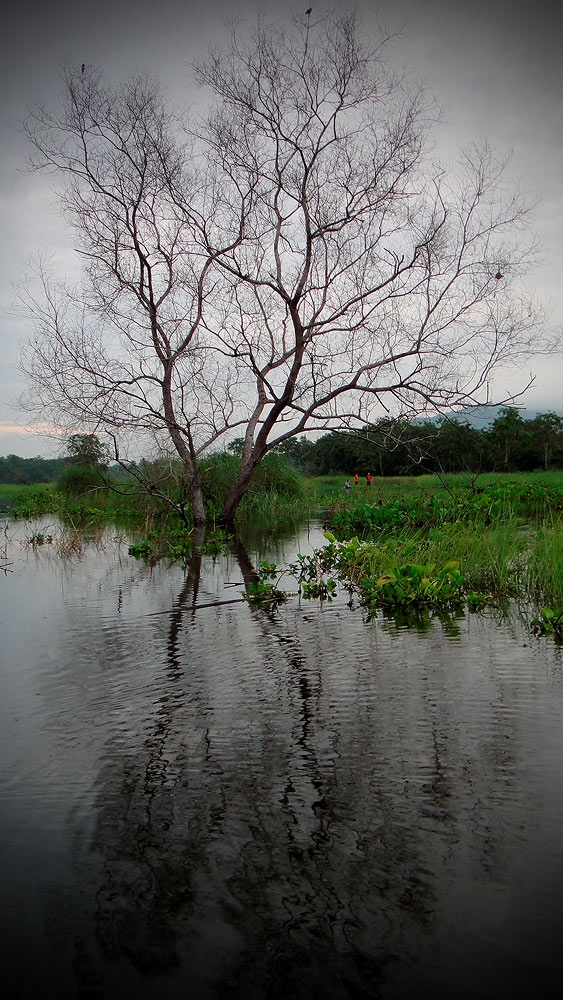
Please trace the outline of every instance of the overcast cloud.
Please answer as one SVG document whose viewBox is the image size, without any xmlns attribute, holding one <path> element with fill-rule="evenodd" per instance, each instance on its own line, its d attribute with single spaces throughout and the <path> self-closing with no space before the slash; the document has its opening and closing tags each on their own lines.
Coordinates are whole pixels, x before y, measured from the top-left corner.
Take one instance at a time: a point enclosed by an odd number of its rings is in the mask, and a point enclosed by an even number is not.
<svg viewBox="0 0 563 1000">
<path fill-rule="evenodd" d="M 13 452 L 24 456 L 55 454 L 56 445 L 51 438 L 18 431 L 26 420 L 13 403 L 22 386 L 17 371 L 18 346 L 27 333 L 23 321 L 12 314 L 13 284 L 24 273 L 27 259 L 41 249 L 56 254 L 62 269 L 73 267 L 72 243 L 57 212 L 47 176 L 23 173 L 25 146 L 17 128 L 33 101 L 55 102 L 60 85 L 61 67 L 66 60 L 102 66 L 114 80 L 134 69 L 147 69 L 176 100 L 188 89 L 190 59 L 225 32 L 224 17 L 232 13 L 253 19 L 258 8 L 281 17 L 290 6 L 277 3 L 174 2 L 166 0 L 150 3 L 117 0 L 86 5 L 56 0 L 35 11 L 17 4 L 4 18 L 4 43 L 0 70 L 2 166 L 0 181 L 0 456 Z M 563 16 L 559 5 L 541 2 L 524 6 L 480 0 L 460 6 L 440 1 L 364 3 L 356 4 L 365 15 L 367 27 L 378 8 L 393 27 L 406 20 L 404 36 L 394 44 L 397 61 L 408 61 L 411 72 L 424 78 L 447 114 L 439 133 L 439 147 L 448 157 L 461 144 L 485 134 L 500 149 L 513 151 L 509 175 L 541 199 L 536 216 L 544 260 L 530 280 L 540 298 L 552 305 L 551 327 L 563 328 L 563 240 L 563 63 L 561 51 Z M 563 353 L 531 360 L 529 368 L 537 380 L 521 402 L 530 410 L 562 410 Z M 528 377 L 526 369 L 494 385 L 498 396 L 517 390 Z"/>
</svg>

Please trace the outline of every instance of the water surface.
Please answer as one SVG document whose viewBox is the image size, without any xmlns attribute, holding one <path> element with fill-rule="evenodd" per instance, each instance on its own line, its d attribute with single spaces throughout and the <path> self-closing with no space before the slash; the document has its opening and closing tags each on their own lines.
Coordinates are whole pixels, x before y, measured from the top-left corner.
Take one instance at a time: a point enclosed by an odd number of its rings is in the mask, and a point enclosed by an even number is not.
<svg viewBox="0 0 563 1000">
<path fill-rule="evenodd" d="M 327 606 L 294 598 L 273 613 L 252 609 L 240 600 L 246 566 L 241 554 L 204 558 L 196 569 L 136 562 L 114 530 L 70 559 L 60 559 L 53 544 L 34 551 L 20 544 L 29 528 L 10 524 L 10 572 L 0 573 L 1 631 L 0 775 L 2 798 L 2 969 L 17 983 L 9 997 L 93 997 L 288 998 L 509 997 L 524 989 L 538 994 L 560 968 L 559 945 L 563 928 L 563 675 L 561 651 L 551 640 L 533 638 L 516 608 L 508 620 L 494 612 L 433 623 L 422 633 L 379 617 L 372 621 L 343 594 Z M 320 525 L 309 525 L 296 537 L 265 540 L 248 557 L 285 563 L 323 541 Z"/>
</svg>

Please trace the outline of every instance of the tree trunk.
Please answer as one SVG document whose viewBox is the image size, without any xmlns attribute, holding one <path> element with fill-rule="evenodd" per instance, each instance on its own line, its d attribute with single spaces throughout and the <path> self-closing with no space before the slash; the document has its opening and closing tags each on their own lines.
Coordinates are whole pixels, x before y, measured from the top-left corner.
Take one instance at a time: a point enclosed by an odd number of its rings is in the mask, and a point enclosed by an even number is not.
<svg viewBox="0 0 563 1000">
<path fill-rule="evenodd" d="M 206 522 L 206 516 L 203 495 L 199 482 L 191 487 L 192 508 L 194 523 L 197 526 L 203 526 Z"/>
<path fill-rule="evenodd" d="M 197 465 L 196 457 L 191 436 L 188 432 L 188 445 L 176 420 L 172 397 L 171 383 L 173 368 L 172 362 L 168 358 L 163 362 L 164 372 L 162 388 L 163 405 L 171 440 L 180 458 L 184 471 L 184 475 L 190 489 L 193 517 L 195 526 L 204 525 L 206 521 L 205 509 Z"/>
<path fill-rule="evenodd" d="M 218 520 L 222 523 L 230 524 L 233 520 L 239 505 L 245 494 L 260 460 L 255 458 L 243 466 L 240 471 L 223 504 L 221 514 Z"/>
</svg>

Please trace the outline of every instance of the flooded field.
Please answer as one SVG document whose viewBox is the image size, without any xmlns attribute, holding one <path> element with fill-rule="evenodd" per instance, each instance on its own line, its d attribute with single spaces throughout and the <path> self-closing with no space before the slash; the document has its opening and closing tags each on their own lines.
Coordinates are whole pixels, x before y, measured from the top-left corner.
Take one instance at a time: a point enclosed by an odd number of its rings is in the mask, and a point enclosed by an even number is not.
<svg viewBox="0 0 563 1000">
<path fill-rule="evenodd" d="M 128 554 L 128 540 L 111 531 L 62 559 L 53 543 L 34 548 L 22 544 L 30 527 L 11 522 L 6 529 L 0 578 L 2 967 L 14 997 L 253 998 L 511 997 L 518 991 L 541 992 L 559 971 L 563 912 L 563 665 L 561 649 L 552 640 L 534 638 L 517 608 L 507 618 L 494 611 L 433 623 L 422 633 L 380 616 L 372 619 L 343 592 L 329 605 L 294 597 L 275 611 L 256 610 L 241 600 L 246 562 L 268 557 L 282 566 L 323 541 L 321 524 L 306 525 L 296 535 L 247 544 L 247 552 L 202 558 L 195 567 L 137 561 Z M 47 536 L 54 519 L 35 525 Z"/>
</svg>

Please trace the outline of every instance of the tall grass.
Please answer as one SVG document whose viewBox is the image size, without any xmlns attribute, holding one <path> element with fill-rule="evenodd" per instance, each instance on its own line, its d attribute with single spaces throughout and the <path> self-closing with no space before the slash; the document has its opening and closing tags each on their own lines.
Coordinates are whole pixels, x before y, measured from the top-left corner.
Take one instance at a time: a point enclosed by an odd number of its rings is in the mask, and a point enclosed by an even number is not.
<svg viewBox="0 0 563 1000">
<path fill-rule="evenodd" d="M 365 577 L 374 579 L 407 563 L 433 564 L 440 568 L 453 559 L 462 565 L 466 588 L 483 593 L 490 592 L 496 595 L 516 593 L 522 585 L 526 563 L 527 541 L 525 534 L 514 531 L 512 525 L 498 525 L 485 530 L 476 531 L 472 525 L 458 523 L 445 526 L 428 534 L 420 530 L 416 532 L 382 536 L 378 542 L 361 546 L 348 564 L 351 581 L 357 585 Z"/>
<path fill-rule="evenodd" d="M 563 477 L 560 473 L 533 476 L 490 476 L 488 485 L 460 489 L 460 477 L 449 477 L 447 484 L 433 476 L 433 485 L 440 481 L 440 490 L 430 491 L 430 477 L 421 477 L 423 484 L 401 479 L 402 492 L 388 492 L 386 500 L 374 491 L 372 503 L 367 503 L 365 490 L 339 503 L 331 522 L 333 532 L 344 544 L 356 534 L 364 543 L 358 547 L 350 546 L 346 549 L 348 563 L 346 569 L 353 584 L 360 587 L 366 580 L 376 580 L 409 564 L 442 567 L 452 561 L 460 564 L 466 590 L 495 596 L 520 594 L 552 606 L 563 604 Z M 389 490 L 396 485 L 387 482 L 384 487 Z"/>
<path fill-rule="evenodd" d="M 550 522 L 544 522 L 535 533 L 532 538 L 527 558 L 524 580 L 526 588 L 534 597 L 538 603 L 546 603 L 559 607 L 563 605 L 563 525 L 560 521 L 556 523 Z"/>
</svg>

